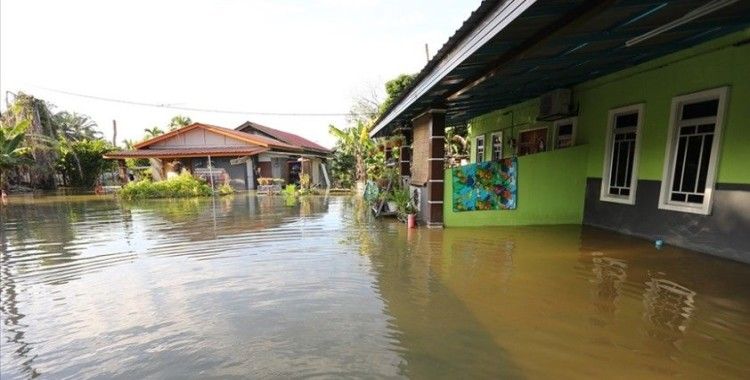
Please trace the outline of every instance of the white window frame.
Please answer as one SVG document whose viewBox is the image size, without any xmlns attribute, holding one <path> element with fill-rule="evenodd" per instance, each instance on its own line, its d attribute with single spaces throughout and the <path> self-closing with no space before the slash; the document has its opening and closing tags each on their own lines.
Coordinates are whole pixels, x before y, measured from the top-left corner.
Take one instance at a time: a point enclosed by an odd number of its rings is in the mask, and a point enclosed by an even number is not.
<svg viewBox="0 0 750 380">
<path fill-rule="evenodd" d="M 668 210 L 707 215 L 711 214 L 713 202 L 713 191 L 715 187 L 718 164 L 721 153 L 724 118 L 729 94 L 729 86 L 725 86 L 680 96 L 672 99 L 662 179 L 658 208 Z M 670 200 L 674 171 L 677 146 L 679 134 L 677 130 L 679 126 L 680 111 L 683 104 L 715 99 L 719 100 L 709 163 L 704 192 L 704 200 L 702 204 L 687 204 L 683 202 L 673 203 Z"/>
<path fill-rule="evenodd" d="M 474 158 L 476 163 L 485 161 L 486 145 L 485 135 L 479 135 L 475 137 L 475 154 Z M 481 140 L 482 142 L 482 153 L 480 158 L 479 151 L 479 146 L 478 142 Z"/>
<path fill-rule="evenodd" d="M 577 125 L 578 117 L 571 117 L 569 118 L 561 119 L 553 122 L 553 145 L 552 150 L 563 149 L 575 146 L 576 140 L 577 129 Z M 570 124 L 572 125 L 571 146 L 567 147 L 558 148 L 557 145 L 559 134 L 559 126 Z"/>
<path fill-rule="evenodd" d="M 602 179 L 600 190 L 600 201 L 612 202 L 623 204 L 634 205 L 636 200 L 636 194 L 638 179 L 639 160 L 642 136 L 642 127 L 645 116 L 645 103 L 639 103 L 609 110 L 605 144 L 605 149 Z M 617 115 L 626 114 L 633 112 L 638 112 L 638 119 L 636 127 L 636 136 L 630 186 L 630 192 L 628 196 L 615 195 L 609 194 L 609 188 L 611 169 L 611 163 L 614 134 L 614 125 Z"/>
<path fill-rule="evenodd" d="M 503 131 L 496 131 L 498 132 L 493 132 L 490 137 L 491 151 L 491 157 L 492 161 L 496 161 L 495 152 L 495 146 L 494 142 L 495 136 L 499 136 L 500 146 L 500 158 L 501 160 L 504 156 L 504 150 Z"/>
</svg>

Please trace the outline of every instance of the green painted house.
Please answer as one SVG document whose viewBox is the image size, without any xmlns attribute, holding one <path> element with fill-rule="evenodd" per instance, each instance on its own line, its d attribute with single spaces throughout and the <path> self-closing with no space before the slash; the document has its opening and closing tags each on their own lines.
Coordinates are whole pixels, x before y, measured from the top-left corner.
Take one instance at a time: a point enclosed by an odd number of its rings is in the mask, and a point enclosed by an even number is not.
<svg viewBox="0 0 750 380">
<path fill-rule="evenodd" d="M 422 179 L 411 183 L 420 205 L 422 221 L 427 225 L 453 227 L 552 224 L 588 224 L 741 261 L 750 262 L 750 4 L 740 1 L 508 1 L 484 2 L 420 73 L 412 87 L 379 120 L 372 135 L 403 133 L 412 139 L 411 147 L 403 147 L 402 175 Z M 444 168 L 444 128 L 463 124 L 468 125 L 472 163 L 517 157 L 516 208 L 510 210 L 454 211 L 452 168 Z"/>
</svg>

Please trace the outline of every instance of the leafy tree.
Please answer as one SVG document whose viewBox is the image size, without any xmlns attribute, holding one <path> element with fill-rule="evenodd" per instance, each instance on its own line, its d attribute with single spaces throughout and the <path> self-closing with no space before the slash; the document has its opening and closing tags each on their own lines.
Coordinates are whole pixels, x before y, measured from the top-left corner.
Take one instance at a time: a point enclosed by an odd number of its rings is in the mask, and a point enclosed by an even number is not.
<svg viewBox="0 0 750 380">
<path fill-rule="evenodd" d="M 331 174 L 334 183 L 334 187 L 343 188 L 350 188 L 353 186 L 355 179 L 355 169 L 356 159 L 352 154 L 348 153 L 341 149 L 335 149 L 331 162 Z"/>
<path fill-rule="evenodd" d="M 8 172 L 19 167 L 20 165 L 30 163 L 29 155 L 30 149 L 22 145 L 25 139 L 30 123 L 26 120 L 22 120 L 14 125 L 6 125 L 4 122 L 0 123 L 0 189 L 5 188 L 5 178 Z"/>
<path fill-rule="evenodd" d="M 391 107 L 393 103 L 402 93 L 413 81 L 416 75 L 412 74 L 401 74 L 395 78 L 386 82 L 385 84 L 386 94 L 386 98 L 380 106 L 379 110 L 381 114 L 387 111 Z"/>
<path fill-rule="evenodd" d="M 172 117 L 168 126 L 170 132 L 171 131 L 190 125 L 191 123 L 192 125 L 192 121 L 189 117 L 181 115 L 177 115 L 177 116 Z"/>
<path fill-rule="evenodd" d="M 353 98 L 349 113 L 346 118 L 349 125 L 355 125 L 359 123 L 371 124 L 376 119 L 380 113 L 381 98 L 376 87 L 369 83 L 361 87 Z"/>
<path fill-rule="evenodd" d="M 107 142 L 100 139 L 82 139 L 84 140 L 61 144 L 61 153 L 58 165 L 62 174 L 69 179 L 72 186 L 90 188 L 94 186 L 98 178 L 105 170 L 109 170 L 113 168 L 114 162 L 103 158 L 102 156 L 114 148 Z"/>
<path fill-rule="evenodd" d="M 23 93 L 18 93 L 9 108 L 2 116 L 3 121 L 8 125 L 13 125 L 25 121 L 29 123 L 25 136 L 24 146 L 28 147 L 33 161 L 23 168 L 30 177 L 32 186 L 39 188 L 51 189 L 55 187 L 55 166 L 57 159 L 56 143 L 62 137 L 51 110 L 53 106 L 44 101 Z"/>
</svg>

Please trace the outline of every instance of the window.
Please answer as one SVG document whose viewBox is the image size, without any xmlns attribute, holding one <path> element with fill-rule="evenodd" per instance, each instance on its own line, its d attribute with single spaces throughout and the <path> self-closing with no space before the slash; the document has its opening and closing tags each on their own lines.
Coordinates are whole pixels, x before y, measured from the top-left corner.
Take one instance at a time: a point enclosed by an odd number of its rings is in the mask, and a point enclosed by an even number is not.
<svg viewBox="0 0 750 380">
<path fill-rule="evenodd" d="M 575 136 L 576 130 L 577 118 L 569 118 L 556 121 L 553 126 L 555 133 L 554 148 L 559 149 L 569 147 L 575 145 Z"/>
<path fill-rule="evenodd" d="M 547 139 L 547 127 L 537 128 L 519 132 L 518 152 L 518 156 L 520 156 L 542 152 L 546 151 Z"/>
<path fill-rule="evenodd" d="M 644 104 L 639 104 L 610 110 L 607 130 L 600 200 L 628 204 L 634 204 L 636 191 L 638 162 L 640 143 L 640 133 L 643 117 Z"/>
<path fill-rule="evenodd" d="M 503 132 L 496 132 L 491 135 L 492 149 L 492 161 L 500 161 L 503 157 Z"/>
<path fill-rule="evenodd" d="M 728 86 L 688 95 L 673 98 L 665 161 L 664 174 L 660 196 L 659 208 L 665 209 L 703 214 L 710 214 L 712 191 L 715 184 L 717 157 L 720 150 L 720 140 L 725 101 L 728 91 Z"/>
<path fill-rule="evenodd" d="M 477 136 L 475 140 L 476 144 L 475 158 L 475 162 L 480 162 L 484 161 L 484 154 L 485 150 L 484 143 L 484 137 L 483 135 L 481 136 Z"/>
</svg>

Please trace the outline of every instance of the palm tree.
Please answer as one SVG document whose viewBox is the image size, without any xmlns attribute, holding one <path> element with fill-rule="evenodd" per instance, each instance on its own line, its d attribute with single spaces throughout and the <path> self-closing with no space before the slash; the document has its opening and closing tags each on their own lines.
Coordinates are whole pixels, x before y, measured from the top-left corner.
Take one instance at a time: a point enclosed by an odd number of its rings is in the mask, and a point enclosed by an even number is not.
<svg viewBox="0 0 750 380">
<path fill-rule="evenodd" d="M 170 121 L 169 126 L 169 130 L 172 131 L 189 125 L 192 124 L 192 120 L 189 117 L 181 115 L 178 115 L 173 117 Z"/>
<path fill-rule="evenodd" d="M 57 128 L 62 137 L 69 141 L 79 141 L 85 139 L 89 139 L 91 140 L 101 138 L 101 132 L 96 130 L 97 124 L 87 116 L 75 113 L 76 112 L 71 113 L 66 111 L 62 111 L 55 114 L 53 118 Z"/>
<path fill-rule="evenodd" d="M 153 126 L 155 127 L 143 129 L 146 133 L 145 138 L 148 139 L 153 138 L 160 135 L 164 133 L 164 131 L 160 128 L 157 126 Z"/>
<path fill-rule="evenodd" d="M 358 191 L 364 188 L 364 184 L 367 179 L 367 174 L 365 162 L 366 157 L 374 146 L 374 142 L 369 135 L 369 127 L 363 122 L 358 122 L 356 126 L 350 127 L 343 130 L 329 124 L 329 133 L 338 139 L 337 146 L 345 153 L 350 154 L 355 157 L 355 168 L 356 178 L 358 185 Z"/>
<path fill-rule="evenodd" d="M 22 145 L 26 136 L 26 132 L 30 124 L 29 120 L 23 120 L 12 126 L 7 125 L 3 122 L 0 126 L 0 189 L 4 188 L 5 182 L 5 174 L 10 170 L 22 165 L 30 162 L 28 155 L 31 149 Z"/>
</svg>

